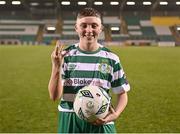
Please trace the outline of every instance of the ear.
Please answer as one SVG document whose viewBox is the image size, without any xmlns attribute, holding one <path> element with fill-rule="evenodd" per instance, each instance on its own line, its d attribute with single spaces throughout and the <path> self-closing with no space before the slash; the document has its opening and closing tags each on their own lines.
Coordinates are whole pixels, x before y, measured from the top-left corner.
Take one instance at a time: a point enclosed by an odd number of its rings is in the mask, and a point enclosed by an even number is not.
<svg viewBox="0 0 180 134">
<path fill-rule="evenodd" d="M 77 33 L 77 24 L 76 25 L 75 23 L 74 28 Z"/>
<path fill-rule="evenodd" d="M 101 25 L 101 31 L 105 30 L 104 29 L 104 27 L 102 23 Z"/>
</svg>

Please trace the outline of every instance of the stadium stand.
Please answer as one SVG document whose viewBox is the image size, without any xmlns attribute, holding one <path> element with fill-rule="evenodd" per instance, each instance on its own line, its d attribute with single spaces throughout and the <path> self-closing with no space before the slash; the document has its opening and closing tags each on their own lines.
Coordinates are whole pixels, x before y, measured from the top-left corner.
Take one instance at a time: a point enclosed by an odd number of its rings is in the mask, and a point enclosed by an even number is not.
<svg viewBox="0 0 180 134">
<path fill-rule="evenodd" d="M 171 27 L 175 25 L 180 24 L 180 20 L 179 17 L 170 17 L 164 16 L 166 17 L 159 16 L 161 17 L 151 17 L 151 20 L 153 24 L 157 34 L 159 38 L 159 45 L 165 44 L 163 45 L 168 46 L 166 45 L 171 46 L 171 45 L 174 46 L 175 44 L 179 45 L 179 40 L 176 35 L 174 31 L 174 34 L 173 31 Z"/>
<path fill-rule="evenodd" d="M 153 38 L 157 35 L 156 34 L 155 30 L 150 20 L 140 20 L 140 23 L 142 34 L 147 37 Z"/>
<path fill-rule="evenodd" d="M 118 5 L 110 5 L 111 0 L 102 1 L 103 5 L 94 5 L 95 0 L 85 0 L 87 3 L 87 5 L 78 5 L 78 0 L 69 1 L 69 5 L 63 5 L 62 2 L 64 0 L 48 0 L 44 1 L 36 0 L 22 0 L 20 5 L 12 5 L 10 1 L 7 1 L 4 5 L 0 5 L 0 44 L 52 44 L 55 40 L 60 39 L 64 42 L 69 42 L 77 41 L 78 37 L 74 29 L 74 26 L 77 12 L 82 8 L 89 6 L 90 7 L 97 8 L 102 14 L 102 21 L 104 28 L 99 41 L 104 42 L 114 42 L 115 44 L 138 45 L 151 45 L 155 43 L 158 45 L 165 44 L 169 46 L 180 45 L 180 34 L 178 29 L 180 26 L 180 6 L 175 3 L 179 0 L 166 0 L 169 4 L 165 6 L 162 6 L 159 4 L 160 0 L 151 0 L 151 5 L 143 5 L 143 0 L 138 1 L 134 1 L 135 5 L 127 5 L 127 0 L 123 0 L 119 1 Z M 55 28 L 54 30 L 48 30 L 49 25 Z"/>
<path fill-rule="evenodd" d="M 77 33 L 75 31 L 74 26 L 76 22 L 75 20 L 63 20 L 62 35 L 62 39 L 78 39 Z"/>
<path fill-rule="evenodd" d="M 3 40 L 7 40 L 8 43 L 13 44 L 9 42 L 11 42 L 15 38 L 18 42 L 19 43 L 21 42 L 22 44 L 26 43 L 27 44 L 33 44 L 31 43 L 35 41 L 35 40 L 39 25 L 35 22 L 36 23 L 32 23 L 35 21 L 23 21 L 7 20 L 2 20 L 4 21 L 0 21 L 0 34 L 3 38 Z"/>
<path fill-rule="evenodd" d="M 106 34 L 109 34 L 106 36 L 106 40 L 109 41 L 113 41 L 115 38 L 120 37 L 120 30 L 118 30 L 114 31 L 110 28 L 115 27 L 120 29 L 120 26 L 121 22 L 119 18 L 117 17 L 119 16 L 103 16 L 102 22 L 103 20 L 103 25 L 105 26 L 106 30 Z M 103 34 L 101 39 L 103 40 L 103 37 L 105 40 L 105 37 Z M 104 32 L 102 33 L 104 34 Z"/>
</svg>

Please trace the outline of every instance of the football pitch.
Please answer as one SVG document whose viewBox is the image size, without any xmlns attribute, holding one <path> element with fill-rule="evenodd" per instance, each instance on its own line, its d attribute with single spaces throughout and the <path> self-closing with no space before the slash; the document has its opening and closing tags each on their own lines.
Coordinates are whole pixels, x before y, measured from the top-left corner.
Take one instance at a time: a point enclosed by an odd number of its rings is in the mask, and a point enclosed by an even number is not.
<svg viewBox="0 0 180 134">
<path fill-rule="evenodd" d="M 127 76 L 129 82 L 131 86 L 131 90 L 128 94 L 129 99 L 128 104 L 125 110 L 116 121 L 117 132 L 122 133 L 168 133 L 173 132 L 175 133 L 180 132 L 180 47 L 111 47 L 110 49 L 114 52 L 119 55 L 122 64 Z M 51 68 L 51 64 L 50 55 L 53 49 L 53 46 L 0 46 L 0 132 L 3 133 L 15 132 L 16 133 L 21 132 L 25 133 L 42 132 L 42 133 L 57 132 L 57 121 L 58 111 L 57 109 L 58 101 L 54 102 L 49 99 L 48 89 L 47 89 Z M 113 102 L 115 102 L 115 98 L 113 94 Z"/>
</svg>

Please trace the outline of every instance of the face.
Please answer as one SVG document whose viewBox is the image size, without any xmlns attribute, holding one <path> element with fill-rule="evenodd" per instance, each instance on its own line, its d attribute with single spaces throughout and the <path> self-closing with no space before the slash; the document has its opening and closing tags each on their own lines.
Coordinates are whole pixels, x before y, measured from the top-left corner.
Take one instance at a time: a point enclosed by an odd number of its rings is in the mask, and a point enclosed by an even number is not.
<svg viewBox="0 0 180 134">
<path fill-rule="evenodd" d="M 89 17 L 85 17 L 78 19 L 77 19 L 75 27 L 76 32 L 77 32 L 80 38 L 80 42 L 81 41 L 89 43 L 97 42 L 98 37 L 102 30 L 102 28 L 101 19 L 93 16 L 87 16 Z"/>
</svg>

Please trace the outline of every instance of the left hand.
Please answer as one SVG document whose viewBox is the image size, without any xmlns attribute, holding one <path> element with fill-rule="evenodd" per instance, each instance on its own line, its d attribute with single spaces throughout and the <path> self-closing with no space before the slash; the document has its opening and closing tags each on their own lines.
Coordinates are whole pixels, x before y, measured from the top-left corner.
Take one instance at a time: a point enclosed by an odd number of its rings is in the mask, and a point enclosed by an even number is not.
<svg viewBox="0 0 180 134">
<path fill-rule="evenodd" d="M 102 119 L 98 119 L 93 122 L 92 124 L 95 125 L 102 125 L 109 122 L 116 120 L 118 117 L 118 116 L 112 106 L 110 106 L 110 111 L 106 117 Z"/>
</svg>

